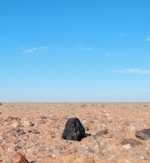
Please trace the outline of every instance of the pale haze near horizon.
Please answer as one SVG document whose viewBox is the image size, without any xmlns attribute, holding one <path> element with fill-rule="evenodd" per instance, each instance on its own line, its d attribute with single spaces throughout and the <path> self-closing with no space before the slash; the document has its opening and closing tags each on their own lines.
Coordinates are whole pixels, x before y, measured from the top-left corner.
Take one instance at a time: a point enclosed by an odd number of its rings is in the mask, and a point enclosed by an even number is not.
<svg viewBox="0 0 150 163">
<path fill-rule="evenodd" d="M 1 0 L 0 3 L 0 93 L 0 102 L 142 102 L 149 101 L 150 97 L 150 23 L 149 19 L 150 15 L 150 0 L 143 0 L 90 0 L 50 0 L 22 0 Z"/>
</svg>

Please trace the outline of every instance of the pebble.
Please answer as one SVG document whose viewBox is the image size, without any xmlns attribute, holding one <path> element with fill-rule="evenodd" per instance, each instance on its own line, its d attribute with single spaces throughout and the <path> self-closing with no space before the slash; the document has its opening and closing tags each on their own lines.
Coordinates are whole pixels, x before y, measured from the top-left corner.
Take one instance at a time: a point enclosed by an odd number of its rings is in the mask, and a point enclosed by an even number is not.
<svg viewBox="0 0 150 163">
<path fill-rule="evenodd" d="M 40 132 L 35 129 L 31 129 L 33 130 L 29 130 L 29 132 L 36 134 L 40 134 Z"/>
<path fill-rule="evenodd" d="M 33 126 L 34 125 L 30 119 L 28 119 L 29 120 L 25 120 L 23 123 L 23 126 Z"/>
<path fill-rule="evenodd" d="M 20 127 L 20 123 L 16 120 L 17 121 L 13 121 L 11 125 L 12 127 L 16 128 Z"/>
<path fill-rule="evenodd" d="M 24 156 L 23 154 L 22 156 L 22 154 L 18 152 L 14 154 L 11 159 L 11 163 L 28 163 L 28 162 Z"/>
<path fill-rule="evenodd" d="M 12 146 L 11 146 L 6 150 L 10 153 L 11 153 L 15 151 L 15 148 Z"/>
<path fill-rule="evenodd" d="M 123 148 L 126 149 L 130 149 L 131 147 L 131 145 L 129 144 L 123 145 Z"/>
<path fill-rule="evenodd" d="M 95 136 L 102 136 L 108 133 L 108 129 L 106 129 L 101 131 L 100 131 L 95 134 Z"/>
<path fill-rule="evenodd" d="M 112 138 L 113 136 L 113 135 L 109 133 L 105 135 L 105 138 Z"/>
<path fill-rule="evenodd" d="M 129 139 L 125 139 L 120 143 L 123 145 L 129 144 L 133 147 L 138 146 L 143 144 L 139 141 L 135 139 L 127 138 Z"/>
<path fill-rule="evenodd" d="M 142 140 L 145 140 L 150 139 L 150 129 L 142 129 L 144 130 L 137 131 L 135 134 L 136 137 Z"/>
</svg>

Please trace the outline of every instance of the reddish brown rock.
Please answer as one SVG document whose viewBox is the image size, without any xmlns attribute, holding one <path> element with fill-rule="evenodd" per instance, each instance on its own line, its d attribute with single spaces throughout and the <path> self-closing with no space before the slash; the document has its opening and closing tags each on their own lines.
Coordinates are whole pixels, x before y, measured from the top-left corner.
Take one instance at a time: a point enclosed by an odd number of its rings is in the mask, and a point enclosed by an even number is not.
<svg viewBox="0 0 150 163">
<path fill-rule="evenodd" d="M 18 152 L 14 154 L 11 159 L 11 163 L 28 163 L 28 162 L 25 157 L 25 156 Z"/>
<path fill-rule="evenodd" d="M 105 138 L 112 138 L 114 136 L 110 133 L 107 133 L 105 136 Z"/>
</svg>

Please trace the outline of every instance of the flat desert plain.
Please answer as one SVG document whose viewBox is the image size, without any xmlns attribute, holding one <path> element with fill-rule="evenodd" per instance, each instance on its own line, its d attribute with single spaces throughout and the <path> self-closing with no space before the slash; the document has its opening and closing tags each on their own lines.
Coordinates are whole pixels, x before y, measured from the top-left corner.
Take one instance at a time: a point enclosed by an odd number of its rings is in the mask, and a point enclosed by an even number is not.
<svg viewBox="0 0 150 163">
<path fill-rule="evenodd" d="M 142 140 L 135 136 L 135 132 L 145 129 L 150 129 L 150 103 L 2 103 L 0 105 L 0 163 L 26 163 L 24 162 L 35 163 L 150 163 L 150 139 Z M 62 139 L 62 134 L 66 123 L 69 118 L 73 118 L 75 117 L 79 118 L 84 127 L 87 137 L 83 138 L 81 141 L 67 140 Z M 12 159 L 15 153 L 19 152 L 26 157 L 26 161 L 15 161 Z"/>
</svg>

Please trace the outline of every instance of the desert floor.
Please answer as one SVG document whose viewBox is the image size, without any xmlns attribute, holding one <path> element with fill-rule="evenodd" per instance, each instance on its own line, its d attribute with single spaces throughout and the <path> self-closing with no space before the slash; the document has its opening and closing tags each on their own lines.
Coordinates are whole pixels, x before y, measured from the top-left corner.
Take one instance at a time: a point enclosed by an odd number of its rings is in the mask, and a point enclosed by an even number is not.
<svg viewBox="0 0 150 163">
<path fill-rule="evenodd" d="M 136 131 L 150 128 L 150 103 L 2 103 L 0 105 L 0 163 L 10 163 L 13 156 L 17 151 L 23 154 L 29 162 L 40 163 L 144 163 L 150 163 L 150 139 L 146 140 L 141 140 L 135 136 Z M 87 134 L 89 135 L 80 141 L 62 140 L 62 134 L 68 118 L 77 117 L 83 125 Z M 126 139 L 135 140 L 137 143 L 121 143 Z"/>
</svg>

